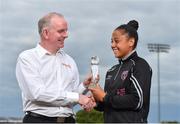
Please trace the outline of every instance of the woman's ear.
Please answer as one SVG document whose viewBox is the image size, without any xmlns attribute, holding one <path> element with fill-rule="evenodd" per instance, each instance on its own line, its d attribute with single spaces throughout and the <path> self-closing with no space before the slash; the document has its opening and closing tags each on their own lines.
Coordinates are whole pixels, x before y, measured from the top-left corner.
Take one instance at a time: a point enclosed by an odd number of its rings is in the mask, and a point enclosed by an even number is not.
<svg viewBox="0 0 180 124">
<path fill-rule="evenodd" d="M 135 43 L 135 39 L 134 38 L 130 38 L 129 41 L 129 46 L 132 47 L 133 47 Z"/>
</svg>

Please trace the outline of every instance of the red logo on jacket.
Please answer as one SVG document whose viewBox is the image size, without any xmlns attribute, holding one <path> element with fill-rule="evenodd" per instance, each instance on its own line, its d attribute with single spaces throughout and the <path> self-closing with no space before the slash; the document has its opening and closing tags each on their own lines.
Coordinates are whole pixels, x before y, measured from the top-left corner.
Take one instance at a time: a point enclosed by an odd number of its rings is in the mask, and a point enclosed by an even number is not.
<svg viewBox="0 0 180 124">
<path fill-rule="evenodd" d="M 125 88 L 119 88 L 121 89 L 117 89 L 117 95 L 124 96 L 125 94 Z"/>
</svg>

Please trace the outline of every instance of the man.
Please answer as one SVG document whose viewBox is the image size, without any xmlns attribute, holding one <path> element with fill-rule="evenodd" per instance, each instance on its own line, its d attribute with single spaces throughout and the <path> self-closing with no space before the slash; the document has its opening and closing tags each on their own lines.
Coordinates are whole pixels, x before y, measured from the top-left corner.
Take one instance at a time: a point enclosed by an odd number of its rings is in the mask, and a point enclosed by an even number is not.
<svg viewBox="0 0 180 124">
<path fill-rule="evenodd" d="M 133 20 L 126 24 L 121 25 L 114 30 L 112 34 L 112 39 L 111 46 L 115 56 L 119 60 L 119 64 L 114 66 L 107 72 L 106 76 L 104 92 L 98 84 L 96 88 L 90 88 L 96 101 L 97 101 L 97 105 L 96 109 L 104 112 L 104 122 L 109 123 L 147 123 L 147 119 L 149 110 L 150 96 L 150 92 L 152 72 L 151 68 L 147 62 L 143 59 L 138 56 L 135 50 L 138 40 L 138 35 L 137 30 L 139 26 L 137 21 Z"/>
<path fill-rule="evenodd" d="M 23 123 L 39 123 L 53 123 L 60 122 L 71 123 L 75 123 L 74 115 L 72 109 L 74 104 L 78 103 L 84 107 L 88 108 L 93 102 L 91 98 L 82 94 L 85 89 L 86 83 L 79 83 L 79 75 L 78 70 L 76 64 L 73 59 L 62 50 L 64 46 L 64 42 L 68 35 L 68 25 L 65 19 L 61 14 L 53 12 L 46 15 L 39 20 L 38 25 L 39 32 L 40 36 L 40 42 L 37 47 L 23 52 L 19 55 L 17 62 L 16 71 L 16 75 L 20 88 L 22 92 L 23 105 L 23 109 L 26 114 L 23 119 Z"/>
</svg>

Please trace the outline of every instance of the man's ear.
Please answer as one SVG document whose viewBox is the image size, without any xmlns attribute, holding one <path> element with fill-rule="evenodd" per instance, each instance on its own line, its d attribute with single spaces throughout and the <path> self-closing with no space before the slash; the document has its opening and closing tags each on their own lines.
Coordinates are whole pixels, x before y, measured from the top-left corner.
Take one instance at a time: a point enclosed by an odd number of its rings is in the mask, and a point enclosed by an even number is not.
<svg viewBox="0 0 180 124">
<path fill-rule="evenodd" d="M 132 47 L 133 47 L 135 43 L 135 39 L 134 38 L 130 38 L 129 41 L 129 46 Z"/>
<path fill-rule="evenodd" d="M 43 28 L 43 29 L 41 34 L 44 39 L 48 39 L 49 37 L 49 32 L 47 28 Z"/>
</svg>

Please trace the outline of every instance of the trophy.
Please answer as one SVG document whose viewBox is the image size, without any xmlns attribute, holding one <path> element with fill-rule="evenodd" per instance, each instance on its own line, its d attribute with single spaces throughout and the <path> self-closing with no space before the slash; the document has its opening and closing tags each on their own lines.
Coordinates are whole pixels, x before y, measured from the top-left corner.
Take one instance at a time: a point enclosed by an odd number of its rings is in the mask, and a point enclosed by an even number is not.
<svg viewBox="0 0 180 124">
<path fill-rule="evenodd" d="M 91 87 L 96 87 L 96 83 L 98 83 L 97 77 L 99 73 L 98 70 L 99 60 L 98 56 L 92 56 L 91 59 L 91 67 L 92 79 L 92 83 L 88 86 Z"/>
</svg>

